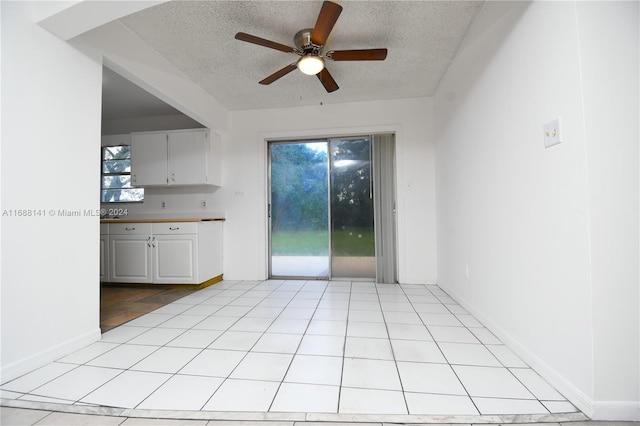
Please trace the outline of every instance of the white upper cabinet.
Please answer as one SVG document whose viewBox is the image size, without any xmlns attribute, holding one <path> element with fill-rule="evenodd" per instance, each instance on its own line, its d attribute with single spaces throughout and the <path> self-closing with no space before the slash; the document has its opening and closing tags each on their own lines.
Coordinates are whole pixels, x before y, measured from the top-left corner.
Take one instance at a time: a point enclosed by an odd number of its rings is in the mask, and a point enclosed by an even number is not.
<svg viewBox="0 0 640 426">
<path fill-rule="evenodd" d="M 220 139 L 217 134 L 213 134 L 207 129 L 186 130 L 157 132 L 131 133 L 132 171 L 132 183 L 137 186 L 200 185 L 220 185 Z"/>
<path fill-rule="evenodd" d="M 163 132 L 161 133 L 135 133 L 131 135 L 131 167 L 132 185 L 139 186 L 168 185 L 167 166 L 168 159 L 167 140 L 167 133 Z"/>
<path fill-rule="evenodd" d="M 188 185 L 195 185 L 208 182 L 209 163 L 206 159 L 211 157 L 211 152 L 207 135 L 205 132 L 177 132 L 168 134 L 168 174 L 169 184 Z"/>
</svg>

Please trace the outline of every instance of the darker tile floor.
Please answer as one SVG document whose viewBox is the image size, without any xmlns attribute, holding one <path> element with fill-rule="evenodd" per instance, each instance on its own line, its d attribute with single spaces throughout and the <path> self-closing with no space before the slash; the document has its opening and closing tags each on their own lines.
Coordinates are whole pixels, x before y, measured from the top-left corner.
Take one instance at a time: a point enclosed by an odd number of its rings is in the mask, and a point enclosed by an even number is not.
<svg viewBox="0 0 640 426">
<path fill-rule="evenodd" d="M 100 326 L 103 333 L 175 301 L 192 293 L 198 290 L 191 289 L 171 288 L 150 288 L 128 287 L 106 285 L 102 285 L 100 299 Z"/>
</svg>

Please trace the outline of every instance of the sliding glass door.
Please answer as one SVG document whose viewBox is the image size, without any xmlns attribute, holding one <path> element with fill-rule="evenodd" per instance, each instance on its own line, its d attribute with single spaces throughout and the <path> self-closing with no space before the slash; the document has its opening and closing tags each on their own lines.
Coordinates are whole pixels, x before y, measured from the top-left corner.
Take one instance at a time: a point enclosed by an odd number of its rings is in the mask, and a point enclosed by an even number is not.
<svg viewBox="0 0 640 426">
<path fill-rule="evenodd" d="M 270 202 L 269 206 L 270 222 L 270 275 L 284 277 L 329 277 L 330 273 L 329 255 L 328 206 L 328 161 L 326 140 L 289 143 L 273 143 L 269 144 L 270 162 Z"/>
<path fill-rule="evenodd" d="M 373 197 L 371 158 L 371 137 L 348 139 L 330 139 L 331 201 L 331 274 L 335 277 L 376 278 Z"/>
<path fill-rule="evenodd" d="M 374 227 L 374 217 L 380 216 L 374 205 L 374 178 L 376 168 L 373 163 L 374 137 L 367 136 L 307 141 L 275 142 L 269 143 L 269 159 L 270 197 L 269 202 L 270 236 L 269 276 L 288 278 L 342 278 L 375 279 L 377 275 L 377 253 L 376 238 L 381 235 L 380 227 Z M 395 219 L 391 217 L 384 221 L 375 219 L 389 227 L 395 227 Z M 380 185 L 386 192 L 393 191 L 393 184 Z M 396 254 L 387 250 L 386 257 Z"/>
</svg>

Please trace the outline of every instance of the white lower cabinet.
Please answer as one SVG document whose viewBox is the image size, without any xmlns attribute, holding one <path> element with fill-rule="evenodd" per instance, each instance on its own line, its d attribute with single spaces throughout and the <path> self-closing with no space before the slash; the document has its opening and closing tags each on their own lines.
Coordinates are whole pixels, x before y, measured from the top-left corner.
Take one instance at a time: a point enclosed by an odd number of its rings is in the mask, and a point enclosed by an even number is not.
<svg viewBox="0 0 640 426">
<path fill-rule="evenodd" d="M 153 283 L 183 283 L 196 284 L 199 277 L 198 270 L 198 223 L 154 223 L 152 228 L 153 234 L 152 241 L 154 276 Z"/>
<path fill-rule="evenodd" d="M 152 273 L 151 230 L 151 223 L 129 223 L 125 224 L 109 224 L 109 282 L 151 283 L 153 279 Z"/>
<path fill-rule="evenodd" d="M 172 284 L 199 284 L 222 274 L 222 221 L 204 221 L 202 222 L 177 222 L 110 224 L 109 235 L 109 282 Z"/>
</svg>

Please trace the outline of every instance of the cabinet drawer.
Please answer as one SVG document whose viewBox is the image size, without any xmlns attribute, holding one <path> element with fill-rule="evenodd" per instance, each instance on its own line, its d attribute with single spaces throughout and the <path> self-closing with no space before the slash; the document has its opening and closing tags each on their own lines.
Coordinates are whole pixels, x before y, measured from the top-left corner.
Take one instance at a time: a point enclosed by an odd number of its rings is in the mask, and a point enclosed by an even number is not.
<svg viewBox="0 0 640 426">
<path fill-rule="evenodd" d="M 152 230 L 151 223 L 110 223 L 109 226 L 109 235 L 150 235 Z"/>
<path fill-rule="evenodd" d="M 153 223 L 152 231 L 154 235 L 161 235 L 174 234 L 178 235 L 183 234 L 196 234 L 198 231 L 198 222 L 168 222 L 166 223 Z"/>
<path fill-rule="evenodd" d="M 100 234 L 103 235 L 108 235 L 109 233 L 109 224 L 105 223 L 101 223 L 100 226 Z"/>
</svg>

